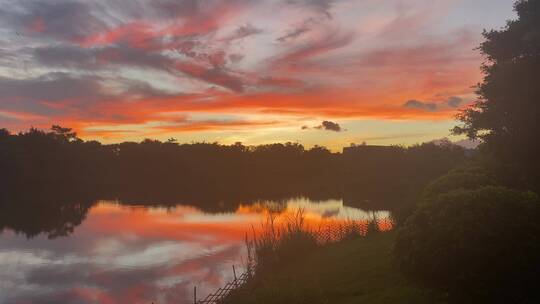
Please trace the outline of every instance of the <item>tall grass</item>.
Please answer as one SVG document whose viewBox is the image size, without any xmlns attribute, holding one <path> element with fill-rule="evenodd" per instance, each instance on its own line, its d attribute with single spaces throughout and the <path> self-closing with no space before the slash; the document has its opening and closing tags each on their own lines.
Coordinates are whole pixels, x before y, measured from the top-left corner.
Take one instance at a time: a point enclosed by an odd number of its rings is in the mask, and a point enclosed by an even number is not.
<svg viewBox="0 0 540 304">
<path fill-rule="evenodd" d="M 338 242 L 364 238 L 380 231 L 379 227 L 391 227 L 392 223 L 389 219 L 381 221 L 374 217 L 369 221 L 339 221 L 335 220 L 319 222 L 318 225 L 308 224 L 304 210 L 300 209 L 293 213 L 288 213 L 280 215 L 276 213 L 269 213 L 260 227 L 253 227 L 251 238 L 246 235 L 248 277 L 246 282 L 223 298 L 220 303 L 233 303 L 246 296 L 245 291 L 249 294 L 271 282 L 274 275 L 278 274 L 280 268 L 284 268 L 313 253 L 322 247 Z"/>
<path fill-rule="evenodd" d="M 253 274 L 262 275 L 270 273 L 275 269 L 284 266 L 308 255 L 320 247 L 336 242 L 361 238 L 379 232 L 379 225 L 378 220 L 374 218 L 369 221 L 323 221 L 316 226 L 307 224 L 305 211 L 301 209 L 286 215 L 279 215 L 275 213 L 269 213 L 264 222 L 257 228 L 253 226 L 252 237 L 245 236 L 248 256 L 248 269 L 252 270 Z"/>
<path fill-rule="evenodd" d="M 252 239 L 246 238 L 246 243 L 248 250 L 248 259 L 251 269 L 255 270 L 255 273 L 259 274 L 291 262 L 315 249 L 318 245 L 316 234 L 311 229 L 307 227 L 305 220 L 305 213 L 302 209 L 287 216 L 283 220 L 273 213 L 268 214 L 267 218 L 261 225 L 260 229 L 253 228 L 253 235 Z"/>
</svg>

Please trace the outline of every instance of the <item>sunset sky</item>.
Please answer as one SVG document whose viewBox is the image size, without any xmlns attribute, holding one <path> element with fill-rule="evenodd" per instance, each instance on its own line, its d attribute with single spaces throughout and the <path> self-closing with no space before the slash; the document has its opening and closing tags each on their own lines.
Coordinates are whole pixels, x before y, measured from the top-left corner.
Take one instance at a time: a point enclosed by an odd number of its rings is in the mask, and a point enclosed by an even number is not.
<svg viewBox="0 0 540 304">
<path fill-rule="evenodd" d="M 54 123 L 75 129 L 82 138 L 111 142 L 149 138 L 166 139 L 173 137 L 180 142 L 215 141 L 226 144 L 242 141 L 246 144 L 297 141 L 308 146 L 322 144 L 336 150 L 351 143 L 385 144 L 413 144 L 448 136 L 456 111 L 475 100 L 473 87 L 481 78 L 479 67 L 483 60 L 476 48 L 482 40 L 481 30 L 502 27 L 507 19 L 514 18 L 511 0 L 147 0 L 0 0 L 0 126 L 16 132 L 31 127 L 47 128 Z"/>
</svg>

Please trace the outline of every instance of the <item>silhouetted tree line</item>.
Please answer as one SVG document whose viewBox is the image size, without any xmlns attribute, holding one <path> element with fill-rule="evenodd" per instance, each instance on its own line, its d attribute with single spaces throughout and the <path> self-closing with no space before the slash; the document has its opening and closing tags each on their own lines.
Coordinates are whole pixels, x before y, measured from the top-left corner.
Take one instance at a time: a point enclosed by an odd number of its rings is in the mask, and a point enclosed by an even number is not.
<svg viewBox="0 0 540 304">
<path fill-rule="evenodd" d="M 395 217 L 405 217 L 413 207 L 415 200 L 425 185 L 435 178 L 444 174 L 456 166 L 472 158 L 474 153 L 445 140 L 437 144 L 433 143 L 426 143 L 405 148 L 398 146 L 369 146 L 363 145 L 351 147 L 344 149 L 342 165 L 344 169 L 342 179 L 345 191 L 343 193 L 345 202 L 350 205 L 355 205 L 368 210 L 379 210 L 383 207 L 395 211 Z"/>
<path fill-rule="evenodd" d="M 277 200 L 295 196 L 302 196 L 317 200 L 344 198 L 347 204 L 367 209 L 386 210 L 402 206 L 430 180 L 443 174 L 465 160 L 465 150 L 449 143 L 438 144 L 430 143 L 409 147 L 383 147 L 359 146 L 342 153 L 333 153 L 324 147 L 318 146 L 308 149 L 297 143 L 273 144 L 254 146 L 202 143 L 180 144 L 173 140 L 164 142 L 152 140 L 105 145 L 95 141 L 83 141 L 70 129 L 54 125 L 49 132 L 34 128 L 14 135 L 4 129 L 0 130 L 0 205 L 6 218 L 18 210 L 29 208 L 33 200 L 39 208 L 57 208 L 69 213 L 70 203 L 103 199 L 116 199 L 133 204 L 157 204 L 168 207 L 179 203 L 193 205 L 210 212 L 234 211 L 239 204 L 262 200 Z M 0 227 L 14 226 L 4 219 L 0 223 Z M 363 153 L 363 148 L 373 148 L 373 153 Z"/>
<path fill-rule="evenodd" d="M 313 194 L 322 198 L 341 197 L 344 191 L 365 193 L 367 200 L 371 192 L 375 199 L 391 192 L 408 192 L 423 186 L 426 182 L 447 172 L 465 159 L 465 149 L 448 143 L 438 144 L 430 143 L 409 147 L 389 147 L 361 146 L 346 149 L 346 153 L 333 153 L 320 145 L 307 150 L 299 143 L 271 144 L 247 147 L 239 143 L 232 145 L 222 145 L 215 143 L 178 144 L 173 140 L 163 142 L 148 139 L 141 142 L 125 142 L 118 144 L 104 145 L 96 141 L 82 141 L 71 129 L 53 126 L 50 132 L 34 129 L 14 135 L 3 129 L 0 134 L 0 164 L 2 184 L 7 189 L 19 191 L 21 186 L 28 190 L 53 189 L 60 192 L 73 191 L 108 194 L 116 197 L 127 196 L 152 198 L 157 195 L 166 200 L 168 195 L 180 194 L 195 197 L 212 193 L 222 196 L 264 197 L 264 193 L 272 197 L 280 194 L 285 196 Z"/>
</svg>

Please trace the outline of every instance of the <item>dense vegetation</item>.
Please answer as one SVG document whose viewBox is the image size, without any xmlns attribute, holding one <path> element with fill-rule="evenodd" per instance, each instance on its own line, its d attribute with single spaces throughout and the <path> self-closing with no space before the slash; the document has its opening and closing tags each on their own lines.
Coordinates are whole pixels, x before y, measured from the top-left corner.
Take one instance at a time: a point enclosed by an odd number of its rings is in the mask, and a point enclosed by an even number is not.
<svg viewBox="0 0 540 304">
<path fill-rule="evenodd" d="M 397 217 L 398 231 L 368 239 L 361 239 L 321 248 L 310 235 L 296 229 L 284 237 L 263 239 L 256 247 L 261 269 L 247 286 L 231 295 L 230 301 L 236 303 L 327 303 L 388 302 L 434 303 L 433 294 L 416 287 L 416 283 L 432 288 L 447 301 L 460 303 L 537 303 L 540 299 L 535 283 L 540 271 L 540 202 L 537 194 L 540 190 L 540 88 L 536 85 L 540 68 L 540 0 L 521 0 L 515 4 L 518 20 L 509 21 L 504 29 L 484 32 L 486 41 L 479 47 L 486 58 L 483 82 L 478 85 L 478 101 L 457 117 L 463 123 L 454 129 L 455 133 L 482 140 L 479 154 L 467 158 L 467 151 L 447 143 L 440 144 L 428 143 L 407 148 L 361 146 L 349 148 L 342 153 L 333 153 L 323 147 L 308 149 L 295 143 L 265 145 L 253 147 L 207 143 L 182 144 L 149 140 L 108 145 L 80 140 L 70 129 L 54 126 L 50 132 L 33 129 L 15 135 L 0 129 L 0 214 L 0 228 L 8 227 L 32 235 L 45 231 L 52 237 L 68 234 L 84 217 L 90 201 L 85 194 L 130 200 L 173 202 L 179 198 L 209 209 L 234 208 L 234 201 L 300 195 L 316 198 L 343 197 L 346 203 L 369 209 L 391 209 Z M 21 222 L 11 220 L 32 207 L 49 215 Z M 54 204 L 26 197 L 49 192 L 66 196 Z M 68 220 L 54 221 L 56 214 L 68 215 Z M 393 242 L 394 263 L 390 260 L 390 248 Z"/>
<path fill-rule="evenodd" d="M 13 135 L 6 130 L 0 130 L 0 228 L 7 227 L 32 235 L 42 232 L 55 236 L 68 234 L 84 217 L 92 202 L 101 199 L 117 199 L 135 204 L 148 204 L 173 205 L 179 203 L 194 205 L 207 211 L 222 211 L 235 210 L 240 202 L 246 203 L 263 199 L 279 200 L 293 196 L 304 196 L 316 200 L 344 197 L 346 204 L 373 210 L 399 209 L 410 204 L 428 181 L 443 174 L 466 159 L 466 151 L 447 142 L 440 144 L 428 143 L 411 147 L 357 147 L 346 153 L 333 153 L 319 145 L 308 150 L 298 143 L 273 144 L 247 147 L 241 144 L 225 145 L 214 143 L 179 144 L 173 140 L 163 142 L 152 140 L 105 145 L 95 141 L 82 141 L 71 129 L 54 126 L 50 131 L 33 129 Z M 24 215 L 24 210 L 40 210 L 50 216 L 46 218 L 32 219 Z M 376 153 L 363 153 L 372 148 Z M 63 222 L 62 215 L 70 220 Z"/>
<path fill-rule="evenodd" d="M 384 291 L 384 297 L 380 297 L 379 286 L 372 284 L 374 277 L 384 277 L 391 283 L 393 264 L 406 276 L 405 282 L 411 286 L 417 283 L 434 290 L 445 297 L 438 299 L 454 303 L 539 303 L 540 297 L 536 289 L 536 281 L 540 273 L 540 201 L 536 192 L 540 191 L 540 137 L 540 90 L 537 85 L 540 68 L 540 0 L 521 0 L 514 5 L 519 19 L 510 21 L 504 29 L 484 33 L 486 41 L 479 47 L 487 59 L 483 66 L 484 80 L 478 87 L 478 101 L 457 117 L 463 123 L 452 131 L 458 134 L 465 134 L 472 139 L 481 139 L 480 153 L 468 162 L 456 167 L 445 175 L 434 179 L 419 196 L 412 196 L 416 202 L 404 216 L 407 220 L 399 226 L 393 248 L 394 264 L 388 260 L 379 265 L 377 258 L 385 256 L 385 251 L 378 247 L 375 257 L 357 251 L 354 257 L 347 257 L 344 268 L 335 257 L 341 255 L 342 248 L 353 245 L 348 241 L 333 248 L 324 248 L 315 255 L 325 255 L 315 266 L 309 259 L 296 265 L 277 267 L 275 272 L 253 281 L 230 297 L 234 303 L 354 303 L 364 300 L 370 303 L 418 303 L 423 299 L 412 299 L 404 292 L 393 298 L 397 289 Z M 402 163 L 389 148 L 384 151 L 371 151 L 386 161 L 385 165 L 361 161 L 370 152 L 362 151 L 363 156 L 349 163 L 353 168 L 378 169 L 378 174 L 368 176 L 349 174 L 346 181 L 364 188 L 368 196 L 376 193 L 380 184 L 393 184 L 385 191 L 403 194 L 400 187 L 409 183 L 400 176 L 388 183 L 386 171 L 400 167 Z M 330 274 L 336 274 L 330 282 L 325 278 Z M 369 246 L 370 242 L 362 238 L 363 246 Z M 362 293 L 367 286 L 371 286 L 370 292 Z M 440 161 L 429 168 L 435 170 Z"/>
<path fill-rule="evenodd" d="M 439 294 L 418 286 L 402 275 L 397 267 L 392 262 L 391 250 L 395 234 L 394 232 L 380 234 L 367 238 L 358 238 L 323 247 L 303 256 L 301 260 L 293 263 L 289 263 L 282 267 L 276 267 L 273 272 L 266 272 L 263 277 L 249 282 L 247 286 L 233 293 L 226 299 L 225 303 L 241 304 L 248 303 L 259 304 L 288 303 L 303 304 L 348 303 L 368 303 L 372 304 L 385 303 L 444 303 L 444 298 Z"/>
<path fill-rule="evenodd" d="M 395 245 L 395 253 L 404 272 L 434 288 L 445 290 L 458 302 L 474 299 L 483 303 L 525 303 L 539 297 L 533 292 L 540 262 L 540 202 L 534 193 L 514 191 L 503 187 L 485 186 L 473 190 L 459 189 L 430 196 L 407 221 L 406 225 L 401 229 Z"/>
<path fill-rule="evenodd" d="M 413 213 L 399 230 L 394 249 L 395 258 L 403 272 L 421 283 L 448 293 L 451 300 L 457 303 L 537 303 L 540 299 L 534 283 L 540 273 L 540 201 L 536 193 L 540 190 L 539 134 L 540 128 L 540 90 L 537 85 L 540 66 L 540 0 L 523 0 L 516 3 L 515 8 L 519 18 L 509 22 L 504 29 L 484 33 L 486 40 L 480 48 L 487 60 L 483 67 L 484 80 L 478 87 L 479 100 L 470 108 L 462 112 L 458 117 L 464 124 L 455 128 L 454 132 L 465 134 L 472 138 L 482 138 L 480 159 L 468 166 L 458 168 L 435 180 L 426 188 Z"/>
<path fill-rule="evenodd" d="M 396 192 L 404 192 L 411 188 L 420 188 L 432 178 L 442 175 L 465 158 L 464 149 L 447 143 L 440 144 L 428 143 L 407 148 L 401 147 L 391 147 L 389 153 L 382 147 L 369 154 L 352 152 L 345 157 L 340 153 L 331 153 L 328 149 L 318 146 L 308 149 L 297 143 L 273 144 L 247 147 L 239 143 L 232 145 L 223 145 L 212 143 L 179 144 L 172 140 L 167 142 L 148 140 L 139 143 L 129 142 L 104 146 L 97 141 L 82 141 L 70 129 L 54 126 L 50 132 L 35 129 L 11 135 L 7 130 L 0 131 L 0 165 L 2 185 L 16 187 L 22 183 L 32 187 L 53 187 L 65 184 L 64 190 L 90 186 L 94 189 L 139 189 L 142 195 L 160 193 L 179 193 L 186 194 L 200 191 L 227 194 L 240 190 L 245 195 L 263 193 L 302 194 L 316 193 L 340 196 L 344 187 L 348 185 L 352 188 L 362 186 L 379 196 L 388 193 L 387 188 L 392 188 Z"/>
<path fill-rule="evenodd" d="M 472 108 L 467 109 L 458 116 L 462 123 L 453 130 L 458 134 L 465 134 L 471 138 L 480 138 L 483 142 L 482 148 L 485 155 L 492 157 L 499 167 L 500 175 L 506 174 L 512 177 L 506 180 L 518 187 L 528 187 L 538 190 L 540 186 L 540 131 L 540 86 L 538 86 L 538 74 L 540 70 L 540 0 L 520 0 L 514 5 L 519 19 L 508 21 L 506 28 L 499 30 L 484 31 L 485 40 L 479 48 L 486 60 L 482 67 L 484 74 L 483 82 L 477 86 L 478 99 Z"/>
</svg>

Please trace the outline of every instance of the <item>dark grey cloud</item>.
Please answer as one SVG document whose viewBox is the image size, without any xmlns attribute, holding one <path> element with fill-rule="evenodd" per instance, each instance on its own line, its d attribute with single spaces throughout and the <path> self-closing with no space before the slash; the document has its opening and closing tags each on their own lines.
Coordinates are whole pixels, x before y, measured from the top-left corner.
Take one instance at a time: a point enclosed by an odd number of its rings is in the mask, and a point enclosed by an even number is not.
<svg viewBox="0 0 540 304">
<path fill-rule="evenodd" d="M 245 56 L 246 55 L 235 53 L 228 55 L 229 60 L 234 63 L 240 62 Z"/>
<path fill-rule="evenodd" d="M 337 132 L 341 132 L 346 130 L 342 128 L 339 123 L 330 121 L 323 121 L 321 124 L 313 127 L 306 125 L 301 126 L 301 130 L 308 130 L 312 128 L 314 129 L 321 130 Z"/>
<path fill-rule="evenodd" d="M 284 34 L 276 39 L 279 42 L 285 42 L 296 39 L 297 38 L 312 30 L 312 28 L 318 25 L 320 25 L 322 19 L 318 18 L 311 17 L 306 19 L 302 22 L 302 23 L 291 29 L 290 29 Z"/>
<path fill-rule="evenodd" d="M 329 121 L 323 121 L 321 124 L 321 125 L 314 127 L 317 129 L 330 131 L 339 132 L 343 131 L 343 130 L 339 124 L 335 122 Z"/>
<path fill-rule="evenodd" d="M 227 63 L 241 61 L 243 54 L 228 55 L 225 50 L 213 50 L 200 41 L 205 34 L 214 32 L 214 22 L 209 21 L 215 12 L 211 7 L 220 5 L 228 9 L 232 6 L 244 4 L 248 0 L 218 1 L 209 6 L 197 0 L 173 0 L 129 1 L 113 0 L 105 2 L 74 0 L 24 1 L 8 0 L 7 5 L 0 7 L 0 25 L 13 31 L 17 44 L 13 49 L 4 47 L 0 48 L 0 62 L 4 66 L 22 67 L 32 69 L 39 68 L 51 72 L 60 69 L 67 74 L 93 73 L 101 76 L 103 71 L 113 71 L 119 67 L 134 67 L 140 69 L 152 69 L 178 76 L 184 76 L 237 92 L 243 91 L 245 85 L 241 75 L 232 71 L 226 67 Z M 17 95 L 32 95 L 28 99 L 36 99 L 34 92 L 42 92 L 49 87 L 42 100 L 56 99 L 54 92 L 61 92 L 53 84 L 79 78 L 75 75 L 54 80 L 51 73 L 39 79 L 29 79 L 22 81 L 2 79 L 2 89 L 7 89 L 8 94 L 1 96 L 2 100 Z M 201 26 L 203 33 L 175 34 L 175 38 L 161 35 L 140 35 L 140 29 L 131 22 L 148 22 L 170 17 L 183 19 L 179 24 L 185 23 L 189 28 Z M 239 27 L 232 33 L 231 40 L 239 39 L 260 33 L 262 30 L 248 23 Z M 96 35 L 115 31 L 119 28 L 122 34 L 106 44 L 94 44 L 90 43 Z M 74 95 L 75 90 L 80 90 L 79 95 L 82 99 L 87 99 L 88 87 L 95 83 L 91 81 L 85 85 L 66 83 L 69 87 L 64 94 Z M 22 94 L 21 87 L 33 82 L 37 84 L 36 89 Z M 176 45 L 185 58 L 179 58 L 163 51 L 172 51 Z M 25 51 L 24 55 L 15 53 L 21 44 L 29 41 L 36 42 L 24 47 Z M 153 91 L 147 87 L 136 85 L 133 90 L 147 94 Z M 125 33 L 122 26 L 130 24 Z M 7 88 L 8 82 L 15 87 Z M 112 84 L 117 81 L 111 78 Z"/>
<path fill-rule="evenodd" d="M 296 28 L 288 32 L 284 35 L 277 38 L 276 40 L 280 42 L 286 42 L 286 41 L 294 39 L 300 36 L 309 31 L 309 28 L 305 26 L 301 26 L 301 27 Z"/>
<path fill-rule="evenodd" d="M 117 79 L 117 82 L 121 85 L 122 89 L 122 94 L 131 98 L 146 98 L 150 97 L 152 98 L 161 97 L 159 98 L 176 97 L 183 95 L 178 93 L 173 93 L 164 91 L 153 86 L 150 83 L 143 81 L 131 79 L 127 79 Z"/>
<path fill-rule="evenodd" d="M 280 77 L 275 77 L 267 76 L 265 77 L 261 77 L 257 80 L 257 84 L 261 86 L 266 86 L 276 88 L 297 88 L 302 87 L 306 84 L 304 82 L 298 79 L 294 78 Z"/>
<path fill-rule="evenodd" d="M 114 0 L 103 1 L 87 0 L 51 0 L 31 1 L 7 0 L 0 9 L 0 25 L 21 35 L 35 39 L 42 38 L 49 41 L 53 40 L 60 41 L 81 42 L 90 37 L 116 29 L 131 22 L 146 22 L 181 19 L 192 26 L 200 25 L 215 17 L 209 5 L 200 0 L 142 0 L 136 1 Z M 219 0 L 211 4 L 217 6 L 229 2 L 225 0 Z M 235 0 L 230 2 L 236 4 L 246 0 Z M 124 35 L 129 36 L 127 31 Z M 156 39 L 161 40 L 163 36 Z"/>
<path fill-rule="evenodd" d="M 404 103 L 402 107 L 427 111 L 435 111 L 443 109 L 452 108 L 457 108 L 462 105 L 464 100 L 461 98 L 456 96 L 452 96 L 442 102 L 429 102 L 417 100 L 409 100 Z"/>
<path fill-rule="evenodd" d="M 69 99 L 79 99 L 88 96 L 101 96 L 100 78 L 96 76 L 87 76 L 75 77 L 65 73 L 50 73 L 39 77 L 27 79 L 19 79 L 0 77 L 0 93 L 1 91 L 0 101 L 4 101 L 12 99 L 21 100 L 26 100 L 57 101 Z"/>
<path fill-rule="evenodd" d="M 48 39 L 52 38 L 71 41 L 79 40 L 91 34 L 105 30 L 107 27 L 104 21 L 95 15 L 95 12 L 87 2 L 65 1 L 52 0 L 50 1 L 20 1 L 14 2 L 0 9 L 0 24 L 7 28 L 11 28 L 18 33 L 29 33 L 35 35 L 42 35 Z"/>
<path fill-rule="evenodd" d="M 332 30 L 334 31 L 329 31 L 319 38 L 315 40 L 304 43 L 294 48 L 292 48 L 285 54 L 275 59 L 275 63 L 279 65 L 281 64 L 286 65 L 298 65 L 300 61 L 305 61 L 310 59 L 311 57 L 342 48 L 352 43 L 355 37 L 353 32 L 348 31 Z"/>
<path fill-rule="evenodd" d="M 0 90 L 4 93 L 0 97 L 0 108 L 9 111 L 21 112 L 41 116 L 55 117 L 70 114 L 76 114 L 79 118 L 99 119 L 111 116 L 112 114 L 94 108 L 95 104 L 114 103 L 119 103 L 143 96 L 135 94 L 126 83 L 124 91 L 112 92 L 104 85 L 110 80 L 95 76 L 77 76 L 64 73 L 50 73 L 39 77 L 26 79 L 20 79 L 0 78 Z M 118 120 L 126 119 L 126 117 L 113 117 Z"/>
<path fill-rule="evenodd" d="M 95 76 L 76 76 L 65 73 L 49 73 L 38 77 L 21 79 L 15 78 L 0 77 L 0 110 L 22 112 L 37 115 L 53 116 L 65 113 L 71 107 L 83 107 L 101 99 L 107 96 L 102 88 L 101 82 L 102 78 Z"/>
<path fill-rule="evenodd" d="M 201 0 L 111 0 L 103 1 L 99 0 L 75 0 L 86 2 L 93 5 L 94 10 L 99 12 L 99 16 L 113 24 L 121 23 L 130 20 L 166 20 L 189 17 L 198 16 L 201 10 Z M 72 0 L 63 0 L 66 1 L 74 1 Z"/>
<path fill-rule="evenodd" d="M 231 36 L 226 39 L 226 40 L 231 41 L 244 38 L 250 36 L 259 34 L 263 32 L 263 30 L 254 26 L 248 23 L 246 24 L 238 27 Z"/>
<path fill-rule="evenodd" d="M 330 9 L 334 4 L 338 0 L 303 0 L 304 3 L 311 6 L 318 8 L 325 11 L 329 11 Z"/>
<path fill-rule="evenodd" d="M 226 88 L 235 92 L 242 92 L 244 89 L 244 82 L 241 78 L 234 75 L 230 74 L 224 69 L 217 67 L 207 69 L 203 67 L 196 65 L 188 65 L 186 66 L 179 66 L 178 69 L 183 73 L 207 82 L 213 84 L 217 85 L 221 87 Z"/>
<path fill-rule="evenodd" d="M 97 64 L 95 50 L 82 48 L 69 45 L 56 45 L 54 46 L 40 47 L 33 49 L 34 57 L 41 65 L 52 67 L 66 67 L 90 69 Z"/>
<path fill-rule="evenodd" d="M 64 44 L 44 47 L 34 48 L 34 56 L 38 63 L 44 66 L 51 67 L 77 68 L 85 70 L 91 70 L 107 68 L 112 64 L 117 64 L 150 68 L 165 69 L 170 66 L 173 61 L 169 58 L 158 53 L 149 52 L 124 45 L 115 45 L 104 47 L 82 48 Z"/>
<path fill-rule="evenodd" d="M 50 73 L 35 78 L 19 79 L 0 77 L 0 110 L 30 113 L 36 115 L 54 116 L 76 111 L 81 117 L 94 118 L 103 118 L 109 114 L 93 110 L 92 106 L 98 102 L 124 102 L 128 100 L 134 100 L 148 98 L 180 96 L 183 94 L 167 92 L 156 88 L 147 82 L 119 77 L 115 77 L 114 82 L 116 90 L 114 92 L 107 88 L 107 83 L 111 82 L 111 79 L 89 75 L 73 75 L 66 73 Z M 123 116 L 118 116 L 114 119 L 123 120 L 128 118 Z"/>
<path fill-rule="evenodd" d="M 192 16 L 198 14 L 200 10 L 200 6 L 201 2 L 200 0 L 155 0 L 150 2 L 150 4 L 157 12 L 159 16 L 164 16 L 173 18 L 175 17 Z"/>
<path fill-rule="evenodd" d="M 333 6 L 338 0 L 286 0 L 287 3 L 292 4 L 299 5 L 303 5 L 325 14 L 327 17 L 331 18 L 332 16 L 330 11 Z"/>
<path fill-rule="evenodd" d="M 453 108 L 457 108 L 458 107 L 462 104 L 464 100 L 462 98 L 454 96 L 453 96 L 449 98 L 448 99 L 446 102 L 447 105 Z"/>
<path fill-rule="evenodd" d="M 35 49 L 34 53 L 36 60 L 43 65 L 54 67 L 65 67 L 78 68 L 87 70 L 108 68 L 112 65 L 122 65 L 143 68 L 150 68 L 163 71 L 174 74 L 181 73 L 208 83 L 213 85 L 217 85 L 231 90 L 237 92 L 243 91 L 244 84 L 241 78 L 230 73 L 224 66 L 225 53 L 208 55 L 205 59 L 208 66 L 203 63 L 183 61 L 174 59 L 156 52 L 149 52 L 145 50 L 132 48 L 125 45 L 120 45 L 108 47 L 92 48 L 83 49 L 71 46 L 62 45 Z"/>
<path fill-rule="evenodd" d="M 438 105 L 435 103 L 431 102 L 427 102 L 416 100 L 408 100 L 404 105 L 405 108 L 415 109 L 419 109 L 429 111 L 435 111 L 438 109 Z"/>
</svg>

